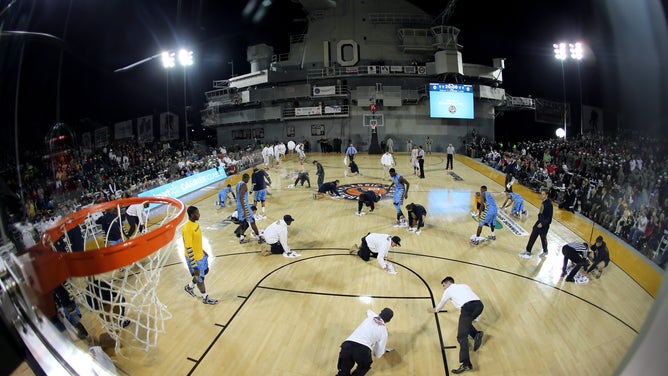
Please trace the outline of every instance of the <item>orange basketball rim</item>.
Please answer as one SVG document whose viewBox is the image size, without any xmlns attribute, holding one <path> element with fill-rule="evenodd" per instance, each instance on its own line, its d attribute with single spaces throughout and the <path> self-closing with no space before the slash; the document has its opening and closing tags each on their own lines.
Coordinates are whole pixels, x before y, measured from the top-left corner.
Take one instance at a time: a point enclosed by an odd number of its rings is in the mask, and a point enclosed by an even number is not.
<svg viewBox="0 0 668 376">
<path fill-rule="evenodd" d="M 185 215 L 184 204 L 180 200 L 166 197 L 132 197 L 93 205 L 66 216 L 42 234 L 39 243 L 28 249 L 18 256 L 24 268 L 23 272 L 28 286 L 40 297 L 44 297 L 48 294 L 57 286 L 71 277 L 83 277 L 108 272 L 131 264 L 146 257 L 172 241 L 177 227 Z M 125 240 L 119 244 L 87 250 L 80 252 L 59 252 L 53 247 L 57 240 L 67 238 L 67 232 L 80 225 L 86 221 L 92 213 L 99 213 L 109 209 L 117 208 L 141 203 L 175 208 L 175 211 L 166 222 L 137 237 Z"/>
</svg>

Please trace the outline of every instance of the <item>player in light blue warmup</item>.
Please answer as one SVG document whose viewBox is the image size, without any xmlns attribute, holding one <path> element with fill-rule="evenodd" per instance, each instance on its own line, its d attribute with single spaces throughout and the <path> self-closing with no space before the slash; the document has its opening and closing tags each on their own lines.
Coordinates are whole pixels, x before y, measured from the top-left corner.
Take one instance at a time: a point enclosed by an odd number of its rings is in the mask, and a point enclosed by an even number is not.
<svg viewBox="0 0 668 376">
<path fill-rule="evenodd" d="M 526 215 L 526 211 L 524 208 L 524 200 L 518 193 L 514 193 L 506 190 L 506 199 L 500 209 L 504 209 L 512 204 L 514 205 L 511 210 L 511 214 L 518 217 L 522 220 L 522 215 Z"/>
<path fill-rule="evenodd" d="M 395 189 L 393 199 L 393 204 L 396 210 L 397 216 L 397 221 L 394 227 L 408 227 L 405 217 L 402 212 L 402 207 L 404 199 L 407 199 L 407 194 L 410 184 L 402 175 L 398 174 L 394 168 L 390 168 L 389 172 L 392 182 L 389 188 L 395 185 Z"/>
<path fill-rule="evenodd" d="M 231 194 L 234 200 L 235 199 L 236 201 L 236 197 L 230 184 L 228 184 L 225 188 L 221 189 L 218 194 L 218 201 L 217 203 L 221 208 L 226 206 L 226 201 L 227 197 Z"/>
<path fill-rule="evenodd" d="M 482 241 L 488 240 L 495 240 L 496 238 L 494 232 L 497 213 L 497 206 L 493 195 L 487 191 L 487 187 L 483 185 L 480 190 L 481 196 L 481 202 L 482 204 L 479 210 L 479 220 L 476 234 L 471 236 L 470 240 L 472 244 L 477 245 Z M 480 235 L 484 226 L 489 226 L 491 230 L 491 235 L 487 238 L 481 237 Z"/>
<path fill-rule="evenodd" d="M 238 233 L 235 229 L 235 233 L 240 239 L 240 244 L 244 244 L 250 241 L 244 237 L 245 230 L 250 226 L 259 242 L 262 242 L 259 231 L 255 222 L 251 205 L 248 200 L 249 196 L 248 183 L 251 177 L 247 174 L 243 174 L 242 179 L 236 186 L 236 202 L 238 218 L 242 225 Z"/>
</svg>

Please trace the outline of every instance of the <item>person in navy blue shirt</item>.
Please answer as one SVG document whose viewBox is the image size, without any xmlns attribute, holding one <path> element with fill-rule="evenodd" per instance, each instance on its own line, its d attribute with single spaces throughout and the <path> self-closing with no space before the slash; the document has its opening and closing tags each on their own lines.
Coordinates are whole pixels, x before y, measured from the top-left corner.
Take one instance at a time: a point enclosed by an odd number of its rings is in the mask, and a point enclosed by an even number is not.
<svg viewBox="0 0 668 376">
<path fill-rule="evenodd" d="M 532 229 L 532 231 L 526 247 L 526 251 L 519 254 L 520 257 L 528 259 L 532 257 L 532 248 L 536 240 L 540 236 L 542 248 L 542 253 L 539 254 L 540 257 L 545 257 L 548 253 L 547 235 L 552 220 L 553 210 L 552 202 L 548 196 L 548 188 L 542 188 L 540 194 L 541 194 L 542 202 L 538 216 L 538 218 Z"/>
</svg>

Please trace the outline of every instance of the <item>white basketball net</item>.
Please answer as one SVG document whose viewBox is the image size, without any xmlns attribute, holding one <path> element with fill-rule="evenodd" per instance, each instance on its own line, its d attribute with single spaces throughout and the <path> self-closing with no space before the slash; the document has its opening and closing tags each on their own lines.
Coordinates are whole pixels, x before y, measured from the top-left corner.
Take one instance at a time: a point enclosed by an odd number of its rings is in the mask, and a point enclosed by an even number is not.
<svg viewBox="0 0 668 376">
<path fill-rule="evenodd" d="M 115 342 L 115 349 L 117 354 L 127 357 L 131 348 L 146 351 L 157 346 L 158 333 L 165 333 L 164 322 L 173 316 L 159 299 L 156 292 L 162 270 L 169 255 L 175 252 L 175 245 L 173 241 L 148 256 L 127 266 L 107 273 L 84 277 L 71 278 L 64 285 L 80 307 L 92 312 L 102 328 Z M 99 217 L 102 213 L 90 213 L 80 226 L 85 245 L 94 244 L 93 248 L 108 247 L 108 237 L 95 222 L 94 218 Z M 179 208 L 169 205 L 163 205 L 156 210 L 163 218 L 154 224 L 149 220 L 148 232 L 163 225 L 176 216 Z M 64 238 L 68 252 L 72 252 L 70 239 L 65 231 Z M 95 249 L 85 251 L 95 253 Z M 121 220 L 119 215 L 116 220 Z"/>
<path fill-rule="evenodd" d="M 369 122 L 372 131 L 376 129 L 377 125 L 377 121 L 374 119 L 375 120 L 370 120 L 370 124 Z"/>
<path fill-rule="evenodd" d="M 71 278 L 66 286 L 68 290 L 80 306 L 92 312 L 101 326 L 116 342 L 115 349 L 117 353 L 122 355 L 127 354 L 127 350 L 136 349 L 147 351 L 157 346 L 158 333 L 165 333 L 164 322 L 172 317 L 166 306 L 162 304 L 157 295 L 156 290 L 162 269 L 168 257 L 174 251 L 174 244 L 170 243 L 147 257 L 123 268 L 107 273 L 89 277 Z"/>
</svg>

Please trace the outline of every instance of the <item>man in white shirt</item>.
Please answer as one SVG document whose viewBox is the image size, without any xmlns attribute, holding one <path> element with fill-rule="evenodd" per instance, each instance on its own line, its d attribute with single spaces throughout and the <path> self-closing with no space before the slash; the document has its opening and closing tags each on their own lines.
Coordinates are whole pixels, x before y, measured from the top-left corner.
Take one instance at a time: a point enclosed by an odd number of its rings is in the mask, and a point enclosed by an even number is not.
<svg viewBox="0 0 668 376">
<path fill-rule="evenodd" d="M 380 161 L 383 168 L 383 179 L 385 179 L 389 178 L 389 169 L 395 166 L 395 162 L 393 157 L 390 151 L 386 151 L 381 157 Z"/>
<path fill-rule="evenodd" d="M 482 344 L 483 332 L 476 330 L 472 323 L 482 312 L 484 307 L 478 296 L 472 290 L 468 285 L 462 284 L 455 284 L 454 279 L 449 276 L 442 280 L 441 284 L 444 288 L 444 292 L 441 300 L 436 307 L 427 309 L 430 312 L 437 313 L 441 310 L 448 300 L 452 300 L 453 305 L 457 308 L 461 310 L 458 326 L 457 339 L 460 346 L 459 357 L 460 367 L 452 370 L 452 373 L 457 374 L 473 369 L 469 355 L 468 335 L 474 338 L 474 345 L 473 350 L 477 351 Z"/>
<path fill-rule="evenodd" d="M 446 149 L 447 156 L 446 167 L 446 171 L 448 168 L 452 170 L 453 168 L 453 161 L 454 157 L 455 149 L 452 144 L 449 144 L 447 148 Z"/>
<path fill-rule="evenodd" d="M 287 240 L 288 236 L 288 226 L 295 220 L 289 214 L 269 225 L 264 231 L 263 236 L 266 243 L 261 246 L 261 254 L 265 256 L 272 254 L 283 254 L 284 257 L 291 258 L 302 256 L 294 251 L 289 247 Z"/>
<path fill-rule="evenodd" d="M 392 153 L 394 152 L 393 148 L 393 144 L 394 142 L 391 137 L 388 137 L 386 142 L 387 152 Z"/>
<path fill-rule="evenodd" d="M 386 261 L 390 248 L 400 246 L 401 237 L 385 234 L 373 233 L 369 233 L 361 239 L 361 245 L 358 249 L 357 243 L 351 248 L 350 253 L 352 254 L 356 253 L 361 258 L 365 261 L 369 261 L 371 257 L 375 257 L 385 272 L 393 272 L 393 266 Z"/>
<path fill-rule="evenodd" d="M 265 145 L 261 153 L 263 158 L 263 161 L 265 165 L 265 167 L 269 168 L 270 166 L 271 158 L 273 153 L 270 149 L 268 145 Z"/>
<path fill-rule="evenodd" d="M 131 205 L 127 208 L 126 213 L 127 221 L 130 227 L 126 235 L 127 239 L 128 238 L 132 237 L 135 233 L 138 228 L 139 233 L 143 232 L 148 220 L 148 214 L 143 210 L 149 207 L 149 202 Z"/>
<path fill-rule="evenodd" d="M 342 343 L 337 365 L 338 371 L 337 376 L 350 376 L 352 368 L 357 364 L 354 375 L 365 375 L 370 369 L 373 362 L 371 352 L 379 359 L 387 351 L 392 351 L 386 347 L 388 336 L 387 329 L 385 324 L 390 322 L 393 316 L 393 311 L 389 308 L 385 308 L 377 315 L 371 310 L 367 310 L 367 317 L 343 343 Z"/>
</svg>

